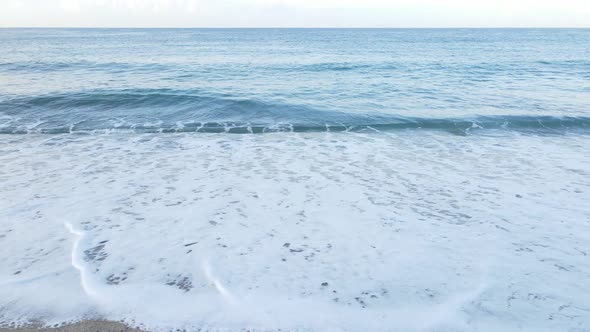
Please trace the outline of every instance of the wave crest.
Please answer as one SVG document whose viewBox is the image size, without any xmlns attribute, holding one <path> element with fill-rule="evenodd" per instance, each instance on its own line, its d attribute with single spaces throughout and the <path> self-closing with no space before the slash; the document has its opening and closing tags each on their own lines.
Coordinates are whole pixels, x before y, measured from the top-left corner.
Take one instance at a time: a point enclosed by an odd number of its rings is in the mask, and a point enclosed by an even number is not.
<svg viewBox="0 0 590 332">
<path fill-rule="evenodd" d="M 205 94 L 199 91 L 180 91 L 169 89 L 77 92 L 38 96 L 6 98 L 0 101 L 0 134 L 40 133 L 44 134 L 110 132 L 163 132 L 248 133 L 330 131 L 367 131 L 416 130 L 421 129 L 442 130 L 464 135 L 473 130 L 494 129 L 539 132 L 551 132 L 567 130 L 580 130 L 587 131 L 590 127 L 590 117 L 558 116 L 501 115 L 440 118 L 409 117 L 396 115 L 347 112 L 320 109 L 308 106 L 251 99 L 242 99 L 224 95 Z"/>
</svg>

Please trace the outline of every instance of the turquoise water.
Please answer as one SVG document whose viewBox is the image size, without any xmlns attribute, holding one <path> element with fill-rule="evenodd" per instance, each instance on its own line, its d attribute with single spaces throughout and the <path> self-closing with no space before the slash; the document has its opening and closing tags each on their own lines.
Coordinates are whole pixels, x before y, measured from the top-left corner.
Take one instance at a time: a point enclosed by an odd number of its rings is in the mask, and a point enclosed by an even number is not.
<svg viewBox="0 0 590 332">
<path fill-rule="evenodd" d="M 290 131 L 342 130 L 385 129 L 438 129 L 464 133 L 473 129 L 556 130 L 588 130 L 590 123 L 590 31 L 582 29 L 549 30 L 545 29 L 441 29 L 395 30 L 267 29 L 106 30 L 94 29 L 2 29 L 0 33 L 0 132 L 5 134 L 35 132 L 46 133 L 85 132 L 102 130 L 240 132 Z"/>
</svg>

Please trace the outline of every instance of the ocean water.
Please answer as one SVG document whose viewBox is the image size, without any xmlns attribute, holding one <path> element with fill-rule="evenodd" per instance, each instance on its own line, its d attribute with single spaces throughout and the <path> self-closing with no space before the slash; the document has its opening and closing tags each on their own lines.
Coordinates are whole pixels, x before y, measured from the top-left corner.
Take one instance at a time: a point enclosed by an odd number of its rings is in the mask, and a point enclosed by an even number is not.
<svg viewBox="0 0 590 332">
<path fill-rule="evenodd" d="M 0 29 L 0 326 L 37 321 L 50 325 L 92 318 L 119 320 L 154 331 L 185 330 L 392 331 L 590 331 L 590 30 L 578 29 L 184 29 Z"/>
</svg>

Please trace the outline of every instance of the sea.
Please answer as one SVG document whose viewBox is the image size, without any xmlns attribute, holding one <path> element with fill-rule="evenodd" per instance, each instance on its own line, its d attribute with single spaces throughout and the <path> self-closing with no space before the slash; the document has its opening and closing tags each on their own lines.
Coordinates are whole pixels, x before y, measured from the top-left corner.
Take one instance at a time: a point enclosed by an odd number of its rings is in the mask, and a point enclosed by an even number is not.
<svg viewBox="0 0 590 332">
<path fill-rule="evenodd" d="M 150 331 L 590 331 L 590 29 L 0 29 L 0 326 L 20 326 L 34 323 L 50 326 L 91 319 L 119 321 Z"/>
</svg>

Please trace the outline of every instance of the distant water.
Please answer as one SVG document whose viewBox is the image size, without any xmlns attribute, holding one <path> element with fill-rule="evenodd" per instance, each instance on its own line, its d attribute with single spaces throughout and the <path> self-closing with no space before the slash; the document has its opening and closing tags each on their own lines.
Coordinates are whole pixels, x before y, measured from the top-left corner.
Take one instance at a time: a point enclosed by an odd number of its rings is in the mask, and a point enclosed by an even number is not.
<svg viewBox="0 0 590 332">
<path fill-rule="evenodd" d="M 589 81 L 590 75 L 590 32 L 583 30 L 319 30 L 312 29 L 272 30 L 5 30 L 0 31 L 2 57 L 0 66 L 0 133 L 51 133 L 129 130 L 140 132 L 179 131 L 220 132 L 311 131 L 328 130 L 358 130 L 369 127 L 380 129 L 432 129 L 465 131 L 471 128 L 528 130 L 547 129 L 588 129 L 590 125 Z"/>
<path fill-rule="evenodd" d="M 146 29 L 0 29 L 0 325 L 40 321 L 50 325 L 87 318 L 120 320 L 152 330 L 267 330 L 326 331 L 585 331 L 590 325 L 590 208 L 590 30 L 578 29 L 275 29 Z"/>
</svg>

